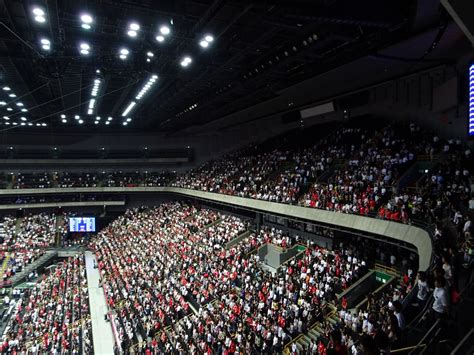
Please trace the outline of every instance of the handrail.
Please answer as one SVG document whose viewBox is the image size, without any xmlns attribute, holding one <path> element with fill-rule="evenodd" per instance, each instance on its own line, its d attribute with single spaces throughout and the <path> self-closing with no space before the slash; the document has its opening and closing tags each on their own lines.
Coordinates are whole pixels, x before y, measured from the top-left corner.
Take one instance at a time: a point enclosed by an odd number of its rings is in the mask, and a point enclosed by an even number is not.
<svg viewBox="0 0 474 355">
<path fill-rule="evenodd" d="M 439 318 L 425 334 L 419 342 L 413 349 L 409 354 L 413 354 L 413 352 L 421 347 L 423 343 L 424 345 L 426 340 L 437 327 L 440 323 L 440 322 Z"/>
<path fill-rule="evenodd" d="M 410 346 L 403 348 L 396 349 L 394 350 L 390 350 L 390 353 L 394 353 L 403 352 L 416 348 L 423 348 L 427 346 L 427 344 L 415 344 L 417 345 Z"/>
<path fill-rule="evenodd" d="M 461 340 L 455 348 L 451 351 L 450 355 L 456 355 L 459 350 L 469 338 L 473 333 L 474 335 L 474 328 L 471 328 L 471 329 Z"/>
</svg>

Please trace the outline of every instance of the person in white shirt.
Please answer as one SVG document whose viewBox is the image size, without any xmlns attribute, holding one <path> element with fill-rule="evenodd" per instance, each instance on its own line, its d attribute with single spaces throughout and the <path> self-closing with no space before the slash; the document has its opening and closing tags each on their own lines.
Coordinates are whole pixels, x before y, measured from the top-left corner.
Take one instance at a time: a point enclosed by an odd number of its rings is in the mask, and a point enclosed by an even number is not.
<svg viewBox="0 0 474 355">
<path fill-rule="evenodd" d="M 437 319 L 444 319 L 447 317 L 449 309 L 448 299 L 448 295 L 445 287 L 446 285 L 446 280 L 441 276 L 436 278 L 435 284 L 435 288 L 433 292 L 433 296 L 434 300 L 432 308 Z"/>
</svg>

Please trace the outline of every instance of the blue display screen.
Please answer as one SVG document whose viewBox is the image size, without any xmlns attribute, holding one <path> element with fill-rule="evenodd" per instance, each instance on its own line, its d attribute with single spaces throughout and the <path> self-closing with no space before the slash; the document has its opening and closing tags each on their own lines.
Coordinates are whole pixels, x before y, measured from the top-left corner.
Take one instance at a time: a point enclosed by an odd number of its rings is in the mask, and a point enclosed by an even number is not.
<svg viewBox="0 0 474 355">
<path fill-rule="evenodd" d="M 95 217 L 70 217 L 69 220 L 69 231 L 72 232 L 94 232 L 96 231 L 95 222 Z"/>
<path fill-rule="evenodd" d="M 468 118 L 469 116 L 468 127 L 468 135 L 472 137 L 474 137 L 474 63 L 470 65 L 469 70 L 469 111 Z"/>
</svg>

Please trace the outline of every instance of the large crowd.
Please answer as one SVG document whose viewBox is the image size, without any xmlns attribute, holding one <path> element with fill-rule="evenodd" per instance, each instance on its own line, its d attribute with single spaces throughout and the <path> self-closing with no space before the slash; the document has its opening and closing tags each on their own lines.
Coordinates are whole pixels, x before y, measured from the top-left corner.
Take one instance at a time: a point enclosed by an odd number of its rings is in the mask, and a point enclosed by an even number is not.
<svg viewBox="0 0 474 355">
<path fill-rule="evenodd" d="M 2 226 L 4 230 L 2 244 L 0 245 L 2 258 L 3 261 L 8 257 L 6 266 L 2 276 L 3 282 L 8 284 L 13 276 L 22 271 L 25 267 L 33 262 L 43 255 L 46 249 L 54 244 L 56 231 L 56 219 L 54 214 L 41 213 L 37 214 L 28 215 L 19 219 L 8 216 L 3 217 Z"/>
<path fill-rule="evenodd" d="M 92 335 L 85 264 L 83 255 L 68 259 L 57 265 L 57 267 L 39 281 L 34 288 L 25 290 L 21 298 L 16 302 L 12 316 L 3 336 L 3 340 L 0 346 L 0 352 L 12 354 L 17 353 L 24 353 L 37 354 L 41 353 L 62 354 L 68 353 L 72 354 L 89 353 L 93 352 Z"/>
</svg>

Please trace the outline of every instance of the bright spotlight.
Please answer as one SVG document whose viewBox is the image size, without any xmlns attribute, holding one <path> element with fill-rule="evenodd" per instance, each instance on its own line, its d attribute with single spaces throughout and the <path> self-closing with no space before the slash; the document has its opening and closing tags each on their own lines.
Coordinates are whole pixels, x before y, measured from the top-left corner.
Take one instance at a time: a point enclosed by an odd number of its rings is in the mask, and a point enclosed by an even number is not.
<svg viewBox="0 0 474 355">
<path fill-rule="evenodd" d="M 134 30 L 129 30 L 127 33 L 129 37 L 135 37 L 137 36 L 137 32 Z"/>
<path fill-rule="evenodd" d="M 45 17 L 41 16 L 37 16 L 34 18 L 36 22 L 41 23 L 47 22 L 46 21 Z"/>
<path fill-rule="evenodd" d="M 84 23 L 80 25 L 82 26 L 81 27 L 84 29 L 89 30 L 91 29 L 91 25 L 89 24 Z"/>
<path fill-rule="evenodd" d="M 206 35 L 204 39 L 206 40 L 204 41 L 211 42 L 214 40 L 213 36 L 210 35 Z"/>
<path fill-rule="evenodd" d="M 34 15 L 38 16 L 42 16 L 42 18 L 45 14 L 44 10 L 38 7 L 34 7 L 32 11 Z"/>
<path fill-rule="evenodd" d="M 122 48 L 120 51 L 121 54 L 123 55 L 127 55 L 129 54 L 129 50 L 125 48 Z"/>
<path fill-rule="evenodd" d="M 131 23 L 129 26 L 129 29 L 134 31 L 138 31 L 140 28 L 139 24 L 135 23 Z"/>
<path fill-rule="evenodd" d="M 149 51 L 148 53 L 147 51 L 147 56 L 151 58 L 151 57 L 155 57 L 154 56 L 153 52 Z"/>
<path fill-rule="evenodd" d="M 209 42 L 205 41 L 207 40 L 203 40 L 199 43 L 201 47 L 206 48 L 209 46 Z"/>
<path fill-rule="evenodd" d="M 160 29 L 160 33 L 164 35 L 168 35 L 170 32 L 170 28 L 167 26 L 161 26 Z"/>
<path fill-rule="evenodd" d="M 41 44 L 46 45 L 50 45 L 50 41 L 48 39 L 44 38 L 43 38 L 40 40 Z"/>
<path fill-rule="evenodd" d="M 83 124 L 85 122 L 81 119 L 79 120 L 78 121 L 79 124 Z"/>
<path fill-rule="evenodd" d="M 121 54 L 119 57 L 120 59 L 124 60 L 128 57 L 125 55 Z"/>
<path fill-rule="evenodd" d="M 89 44 L 83 42 L 83 43 L 80 44 L 80 48 L 85 50 L 89 50 L 90 48 Z"/>
<path fill-rule="evenodd" d="M 62 119 L 62 123 L 67 123 L 67 119 Z"/>
<path fill-rule="evenodd" d="M 81 49 L 80 52 L 80 53 L 84 55 L 88 55 L 90 52 L 89 51 L 85 49 Z"/>
<path fill-rule="evenodd" d="M 163 37 L 165 36 L 159 35 L 157 37 L 156 35 L 156 40 L 159 42 L 163 42 L 165 38 Z"/>
<path fill-rule="evenodd" d="M 82 14 L 80 18 L 83 23 L 87 24 L 91 24 L 93 21 L 93 19 L 91 15 L 86 13 L 84 14 Z"/>
</svg>

